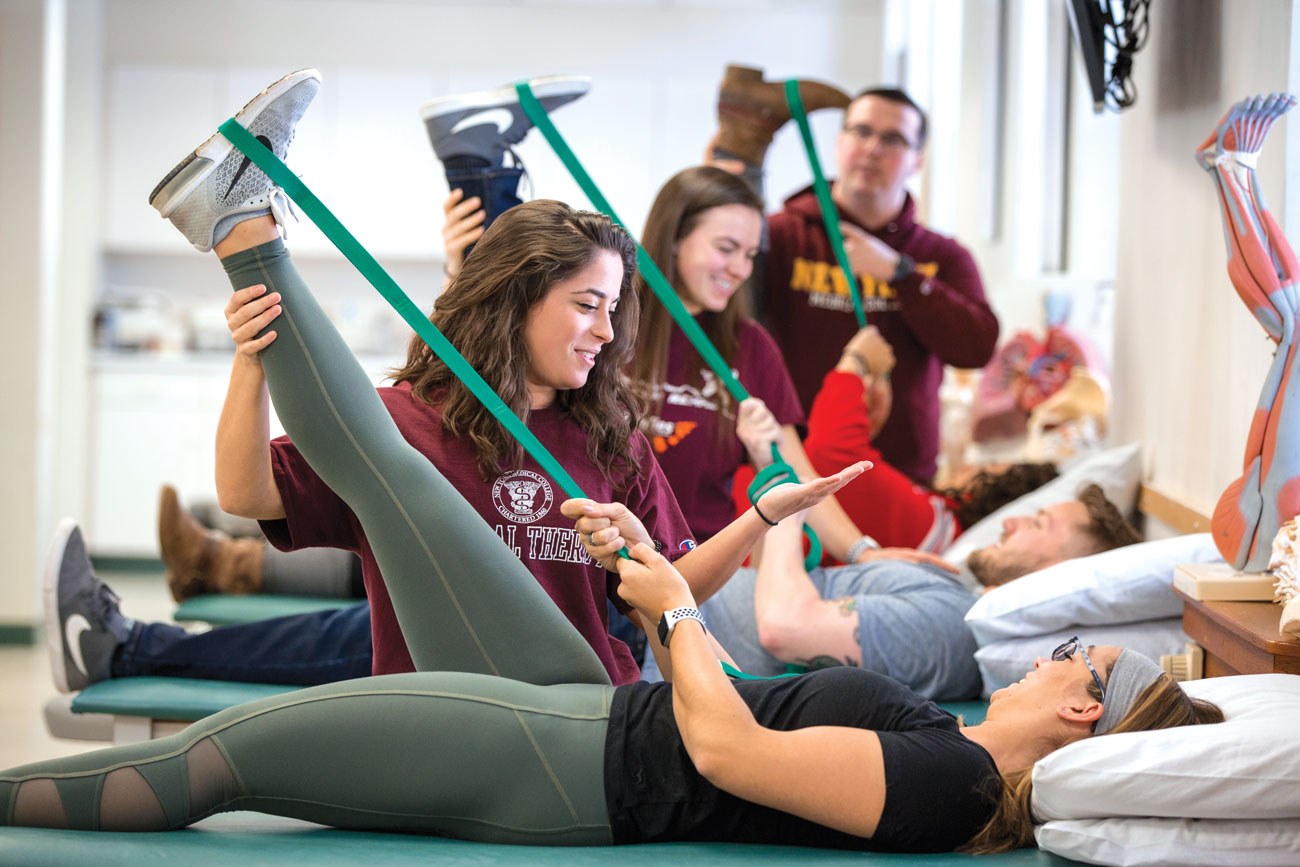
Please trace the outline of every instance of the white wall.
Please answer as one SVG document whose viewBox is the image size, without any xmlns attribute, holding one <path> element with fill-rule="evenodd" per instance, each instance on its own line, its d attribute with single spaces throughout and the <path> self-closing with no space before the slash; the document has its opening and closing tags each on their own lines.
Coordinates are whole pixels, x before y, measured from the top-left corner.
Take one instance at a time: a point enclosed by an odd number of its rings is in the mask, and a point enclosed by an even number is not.
<svg viewBox="0 0 1300 867">
<path fill-rule="evenodd" d="M 6 204 L 5 230 L 0 233 L 0 261 L 5 261 L 3 294 L 10 328 L 0 344 L 0 390 L 6 410 L 0 417 L 0 471 L 5 478 L 0 503 L 0 542 L 7 554 L 0 562 L 0 622 L 29 621 L 35 608 L 34 575 L 37 562 L 38 505 L 39 493 L 37 462 L 41 420 L 38 415 L 38 378 L 32 374 L 38 364 L 41 295 L 43 290 L 40 257 L 42 200 L 39 168 L 41 161 L 42 95 L 44 4 L 12 0 L 0 0 L 0 102 L 5 108 L 5 122 L 0 125 L 0 200 Z"/>
<path fill-rule="evenodd" d="M 637 232 L 660 184 L 672 173 L 699 160 L 713 127 L 717 85 L 727 61 L 763 67 L 772 79 L 792 75 L 827 79 L 853 91 L 878 80 L 883 0 L 805 3 L 642 0 L 610 2 L 364 2 L 353 0 L 238 0 L 222 3 L 119 0 L 109 5 L 105 41 L 110 110 L 139 111 L 133 86 L 160 74 L 170 79 L 177 94 L 139 126 L 152 164 L 168 152 L 172 163 L 238 106 L 229 104 L 237 89 L 296 67 L 316 66 L 325 76 L 322 93 L 304 121 L 290 162 L 365 243 L 385 247 L 384 232 L 402 232 L 408 239 L 391 249 L 403 255 L 439 256 L 440 205 L 447 191 L 416 113 L 419 103 L 434 96 L 500 86 L 522 77 L 548 73 L 581 73 L 595 79 L 590 95 L 556 113 L 555 121 L 624 221 Z M 586 200 L 539 135 L 533 134 L 518 148 L 536 182 L 537 194 L 585 205 Z M 808 172 L 794 131 L 782 133 L 771 154 L 770 193 L 776 198 L 807 182 Z M 107 198 L 110 209 L 147 192 L 132 172 L 124 189 L 115 171 Z M 812 116 L 826 151 L 839 119 L 830 111 Z M 309 226 L 303 233 L 312 249 L 326 249 Z M 152 171 L 160 177 L 170 162 Z"/>
<path fill-rule="evenodd" d="M 1207 0 L 1154 4 L 1149 43 L 1134 59 L 1137 104 L 1122 113 L 1093 115 L 1077 58 L 1072 61 L 1069 107 L 1059 101 L 1065 87 L 1052 84 L 1064 56 L 1062 4 L 1026 0 L 900 0 L 891 3 L 887 60 L 905 72 L 905 82 L 926 92 L 960 91 L 961 107 L 951 146 L 931 145 L 920 200 L 937 227 L 960 238 L 975 254 L 1005 336 L 1022 327 L 1041 332 L 1041 292 L 1052 287 L 1069 287 L 1088 320 L 1071 322 L 1104 346 L 1112 341 L 1106 313 L 1113 308 L 1113 440 L 1142 440 L 1147 482 L 1208 514 L 1226 485 L 1240 474 L 1245 437 L 1273 347 L 1231 288 L 1214 189 L 1192 155 L 1230 104 L 1245 96 L 1300 87 L 1292 0 L 1235 3 Z M 1283 210 L 1289 199 L 1300 201 L 1297 186 L 1283 183 L 1288 174 L 1300 179 L 1300 140 L 1288 136 L 1289 121 L 1275 126 L 1258 172 L 1265 198 L 1296 242 L 1300 216 Z M 952 26 L 962 29 L 959 63 L 933 46 L 950 45 Z M 1068 110 L 1067 140 L 1053 141 L 1052 120 Z M 927 26 L 902 38 L 899 18 L 925 19 Z M 1051 200 L 1064 180 L 1066 221 Z M 998 123 L 998 98 L 1006 100 L 1004 122 Z M 998 63 L 1006 67 L 999 91 Z"/>
</svg>

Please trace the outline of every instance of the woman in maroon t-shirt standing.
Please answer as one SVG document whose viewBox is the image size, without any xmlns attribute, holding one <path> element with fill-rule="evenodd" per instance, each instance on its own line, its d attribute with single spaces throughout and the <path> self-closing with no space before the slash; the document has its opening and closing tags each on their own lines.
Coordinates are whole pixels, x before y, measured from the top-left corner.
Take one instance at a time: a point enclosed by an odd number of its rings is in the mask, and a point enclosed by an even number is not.
<svg viewBox="0 0 1300 867">
<path fill-rule="evenodd" d="M 650 403 L 650 414 L 641 424 L 696 536 L 706 540 L 733 518 L 732 481 L 736 469 L 748 463 L 760 469 L 772 463 L 771 445 L 775 441 L 785 459 L 802 478 L 816 477 L 794 428 L 805 421 L 788 369 L 772 337 L 746 313 L 744 286 L 752 271 L 762 232 L 762 202 L 743 180 L 716 167 L 698 166 L 679 171 L 662 187 L 648 214 L 642 244 L 751 397 L 738 405 L 688 340 L 642 276 L 635 281 L 642 319 L 629 371 L 633 384 Z M 844 562 L 862 534 L 832 497 L 810 511 L 809 520 L 829 554 Z"/>
</svg>

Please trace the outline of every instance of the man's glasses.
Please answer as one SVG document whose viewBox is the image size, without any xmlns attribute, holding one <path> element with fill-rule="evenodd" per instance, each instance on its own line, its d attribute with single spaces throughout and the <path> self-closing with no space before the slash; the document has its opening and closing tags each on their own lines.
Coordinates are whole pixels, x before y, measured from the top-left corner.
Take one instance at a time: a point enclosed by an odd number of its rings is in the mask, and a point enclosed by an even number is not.
<svg viewBox="0 0 1300 867">
<path fill-rule="evenodd" d="M 913 148 L 913 144 L 902 134 L 893 130 L 877 131 L 873 127 L 863 124 L 842 127 L 843 132 L 864 145 L 874 137 L 886 151 L 899 151 Z"/>
<path fill-rule="evenodd" d="M 1056 648 L 1051 655 L 1052 661 L 1063 661 L 1071 658 L 1076 651 L 1081 654 L 1098 688 L 1104 703 L 1105 689 L 1097 672 L 1086 651 L 1080 643 L 1078 636 L 1074 636 L 1069 640 Z"/>
</svg>

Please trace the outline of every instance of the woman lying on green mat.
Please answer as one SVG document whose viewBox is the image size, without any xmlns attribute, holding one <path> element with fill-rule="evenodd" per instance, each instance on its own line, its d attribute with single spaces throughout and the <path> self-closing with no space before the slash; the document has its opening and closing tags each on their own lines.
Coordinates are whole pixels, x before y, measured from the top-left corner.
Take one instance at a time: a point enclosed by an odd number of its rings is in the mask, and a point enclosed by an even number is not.
<svg viewBox="0 0 1300 867">
<path fill-rule="evenodd" d="M 238 294 L 257 291 L 244 277 L 253 268 L 283 308 L 276 338 L 261 353 L 278 414 L 314 468 L 352 509 L 372 536 L 406 643 L 421 670 L 341 682 L 230 708 L 168 738 L 25 766 L 0 774 L 0 821 L 12 825 L 105 830 L 177 829 L 218 811 L 250 809 L 348 828 L 425 833 L 521 844 L 589 845 L 674 840 L 757 842 L 903 851 L 996 850 L 1029 842 L 1028 770 L 1049 751 L 1090 734 L 1214 720 L 1217 709 L 1191 700 L 1145 658 L 1118 648 L 1065 645 L 1017 684 L 994 695 L 986 722 L 970 728 L 887 677 L 844 667 L 786 679 L 732 682 L 725 677 L 682 573 L 629 528 L 610 528 L 602 542 L 632 541 L 632 560 L 619 560 L 620 594 L 647 623 L 658 623 L 668 649 L 651 640 L 672 683 L 611 686 L 597 654 L 478 511 L 406 439 L 294 270 L 265 212 L 275 192 L 263 177 L 261 190 L 189 220 L 220 242 Z M 558 203 L 537 202 L 515 208 L 493 224 L 475 256 L 481 263 L 509 232 L 548 221 L 563 235 L 601 224 L 606 237 L 620 232 L 597 215 L 576 214 Z M 619 259 L 595 243 L 577 289 L 561 281 L 538 303 L 567 305 L 598 287 L 609 305 L 620 293 Z M 862 471 L 856 466 L 823 480 L 778 488 L 760 501 L 777 518 L 799 523 L 803 510 Z M 193 190 L 217 203 L 226 184 L 261 173 L 239 166 L 241 155 L 218 142 L 204 147 L 210 166 L 189 178 Z M 273 98 L 240 119 L 281 147 L 293 124 L 257 124 L 290 89 L 272 87 Z M 226 219 L 237 207 L 254 216 L 231 235 Z"/>
</svg>

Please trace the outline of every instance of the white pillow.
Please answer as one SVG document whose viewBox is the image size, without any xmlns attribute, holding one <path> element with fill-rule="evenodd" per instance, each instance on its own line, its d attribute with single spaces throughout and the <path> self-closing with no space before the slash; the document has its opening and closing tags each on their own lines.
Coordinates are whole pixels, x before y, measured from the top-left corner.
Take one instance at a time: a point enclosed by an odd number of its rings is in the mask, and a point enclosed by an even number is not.
<svg viewBox="0 0 1300 867">
<path fill-rule="evenodd" d="M 1052 821 L 1036 828 L 1035 835 L 1040 848 L 1061 856 L 1090 863 L 1128 867 L 1175 864 L 1196 867 L 1255 867 L 1259 865 L 1300 864 L 1300 823 L 1290 820 L 1212 820 L 1160 818 Z"/>
<path fill-rule="evenodd" d="M 1226 723 L 1092 737 L 1057 750 L 1038 762 L 1033 771 L 1032 811 L 1041 821 L 1133 817 L 1232 819 L 1300 819 L 1300 677 L 1288 674 L 1265 674 L 1213 678 L 1188 682 L 1182 686 L 1190 695 L 1216 702 L 1226 715 Z"/>
<path fill-rule="evenodd" d="M 1057 633 L 1075 627 L 1086 627 L 1181 616 L 1182 604 L 1171 587 L 1175 564 L 1220 561 L 1221 557 L 1208 532 L 1136 544 L 1057 564 L 991 589 L 979 598 L 964 618 L 980 646 L 1005 639 Z"/>
<path fill-rule="evenodd" d="M 1101 486 L 1109 499 L 1125 514 L 1131 513 L 1136 505 L 1141 468 L 1139 444 L 1135 443 L 1082 456 L 1060 466 L 1061 474 L 1049 483 L 1006 504 L 965 530 L 942 554 L 946 560 L 960 566 L 972 551 L 996 543 L 1002 533 L 1002 522 L 1006 517 L 1031 514 L 1044 507 L 1075 499 L 1080 488 L 1091 482 Z"/>
<path fill-rule="evenodd" d="M 1181 616 L 1109 626 L 1068 627 L 1055 633 L 1024 638 L 1008 639 L 987 644 L 976 651 L 975 658 L 983 680 L 983 697 L 987 699 L 993 692 L 1019 680 L 1033 668 L 1036 657 L 1049 655 L 1053 649 L 1077 634 L 1086 645 L 1115 645 L 1135 650 L 1158 663 L 1162 654 L 1182 653 L 1189 638 L 1183 633 Z"/>
</svg>

